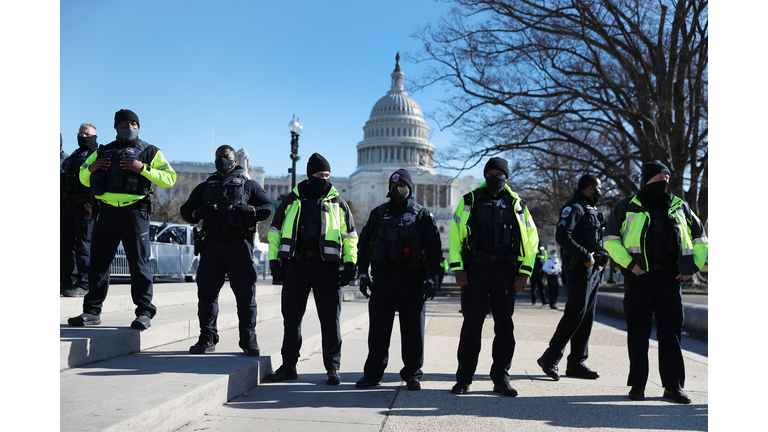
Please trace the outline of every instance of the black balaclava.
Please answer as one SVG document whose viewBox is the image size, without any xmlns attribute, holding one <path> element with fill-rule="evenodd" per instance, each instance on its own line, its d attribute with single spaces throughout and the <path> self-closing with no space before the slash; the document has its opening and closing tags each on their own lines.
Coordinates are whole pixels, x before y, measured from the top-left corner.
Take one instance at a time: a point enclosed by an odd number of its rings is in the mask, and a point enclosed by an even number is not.
<svg viewBox="0 0 768 432">
<path fill-rule="evenodd" d="M 318 153 L 314 153 L 309 159 L 307 166 L 308 185 L 310 190 L 317 195 L 324 194 L 330 186 L 330 180 L 322 178 L 314 177 L 312 174 L 323 171 L 330 171 L 330 164 L 323 156 Z"/>
<path fill-rule="evenodd" d="M 497 176 L 486 177 L 486 185 L 491 192 L 497 193 L 502 190 L 505 183 L 509 176 L 508 164 L 506 160 L 498 157 L 492 157 L 486 164 L 483 172 L 485 177 L 485 174 L 492 169 L 496 169 L 500 170 L 504 173 L 505 177 Z"/>
<path fill-rule="evenodd" d="M 662 163 L 658 160 L 643 164 L 642 177 L 642 189 L 645 199 L 645 204 L 652 208 L 659 207 L 667 203 L 669 194 L 667 190 L 668 186 L 668 181 L 659 181 L 648 184 L 645 184 L 656 175 L 662 173 L 670 175 L 669 169 Z"/>
</svg>

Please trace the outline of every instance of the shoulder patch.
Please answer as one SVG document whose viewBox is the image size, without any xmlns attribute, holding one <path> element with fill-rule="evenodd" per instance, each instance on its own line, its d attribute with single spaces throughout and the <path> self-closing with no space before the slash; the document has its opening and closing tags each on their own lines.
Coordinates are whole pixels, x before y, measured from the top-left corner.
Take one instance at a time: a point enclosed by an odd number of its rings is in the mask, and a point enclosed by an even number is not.
<svg viewBox="0 0 768 432">
<path fill-rule="evenodd" d="M 561 218 L 565 218 L 569 216 L 572 210 L 570 206 L 565 206 L 567 207 L 563 208 L 561 215 Z"/>
</svg>

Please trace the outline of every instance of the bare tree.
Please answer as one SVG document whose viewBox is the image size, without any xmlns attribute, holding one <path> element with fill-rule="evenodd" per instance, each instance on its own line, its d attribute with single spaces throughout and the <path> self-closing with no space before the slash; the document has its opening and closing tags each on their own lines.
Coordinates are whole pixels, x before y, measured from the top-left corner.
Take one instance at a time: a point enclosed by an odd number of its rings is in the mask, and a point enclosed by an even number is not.
<svg viewBox="0 0 768 432">
<path fill-rule="evenodd" d="M 452 161 L 459 161 L 459 168 L 467 168 L 479 162 L 482 157 L 506 152 L 512 159 L 535 161 L 544 155 L 553 157 L 556 164 L 550 168 L 557 170 L 569 164 L 596 175 L 623 196 L 637 192 L 641 163 L 659 158 L 672 172 L 670 191 L 684 198 L 704 221 L 707 217 L 706 200 L 708 132 L 707 110 L 708 90 L 708 2 L 700 0 L 510 0 L 451 0 L 457 5 L 436 24 L 423 27 L 414 35 L 423 42 L 424 52 L 410 55 L 411 60 L 428 63 L 427 73 L 418 80 L 418 88 L 440 83 L 449 87 L 443 107 L 433 114 L 444 127 L 453 127 L 461 141 L 450 150 Z M 521 170 L 533 172 L 529 164 Z"/>
<path fill-rule="evenodd" d="M 153 199 L 154 203 L 154 212 L 151 219 L 161 222 L 176 223 L 187 223 L 181 218 L 180 211 L 180 207 L 188 198 L 193 190 L 198 184 L 189 173 L 183 172 L 179 174 L 175 183 L 171 188 L 156 187 Z"/>
</svg>

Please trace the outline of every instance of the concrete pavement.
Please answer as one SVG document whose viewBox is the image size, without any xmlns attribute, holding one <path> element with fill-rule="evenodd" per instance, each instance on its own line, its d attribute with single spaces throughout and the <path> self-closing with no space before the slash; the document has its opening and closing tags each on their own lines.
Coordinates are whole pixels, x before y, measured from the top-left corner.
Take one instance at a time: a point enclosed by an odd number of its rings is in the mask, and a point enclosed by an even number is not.
<svg viewBox="0 0 768 432">
<path fill-rule="evenodd" d="M 399 328 L 396 321 L 390 352 L 390 363 L 381 386 L 363 390 L 353 387 L 360 377 L 367 352 L 367 322 L 343 337 L 340 386 L 325 386 L 325 374 L 319 350 L 298 364 L 299 380 L 280 383 L 263 383 L 181 428 L 180 432 L 261 430 L 270 431 L 306 430 L 311 431 L 505 431 L 594 430 L 598 431 L 647 430 L 708 431 L 708 343 L 685 336 L 683 344 L 687 377 L 686 392 L 694 399 L 691 405 L 682 405 L 662 398 L 663 389 L 659 383 L 657 343 L 652 339 L 649 353 L 650 373 L 645 402 L 628 400 L 626 381 L 629 366 L 623 320 L 599 314 L 591 335 L 589 366 L 602 374 L 598 380 L 582 380 L 564 376 L 556 382 L 545 376 L 535 361 L 545 349 L 562 313 L 539 305 L 531 306 L 529 296 L 519 295 L 514 316 L 517 345 L 510 372 L 512 386 L 520 392 L 517 398 L 505 398 L 492 391 L 492 383 L 487 375 L 491 364 L 492 319 L 486 319 L 477 374 L 468 394 L 459 396 L 450 393 L 455 377 L 458 336 L 462 321 L 457 297 L 441 297 L 428 303 L 424 374 L 421 391 L 407 391 L 397 374 L 401 366 Z M 365 299 L 354 299 L 351 303 L 366 303 Z"/>
</svg>

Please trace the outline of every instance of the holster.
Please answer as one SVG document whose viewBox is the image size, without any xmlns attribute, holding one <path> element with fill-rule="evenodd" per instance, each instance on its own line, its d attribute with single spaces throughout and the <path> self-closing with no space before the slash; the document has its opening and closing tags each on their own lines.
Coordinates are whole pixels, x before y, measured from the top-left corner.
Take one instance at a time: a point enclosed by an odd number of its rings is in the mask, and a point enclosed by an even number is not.
<svg viewBox="0 0 768 432">
<path fill-rule="evenodd" d="M 599 266 L 600 267 L 604 267 L 608 262 L 609 258 L 609 254 L 605 251 L 594 252 L 595 265 Z"/>
<path fill-rule="evenodd" d="M 200 230 L 196 227 L 193 228 L 194 251 L 195 256 L 199 255 L 202 250 L 205 239 L 204 236 L 204 232 Z"/>
</svg>

